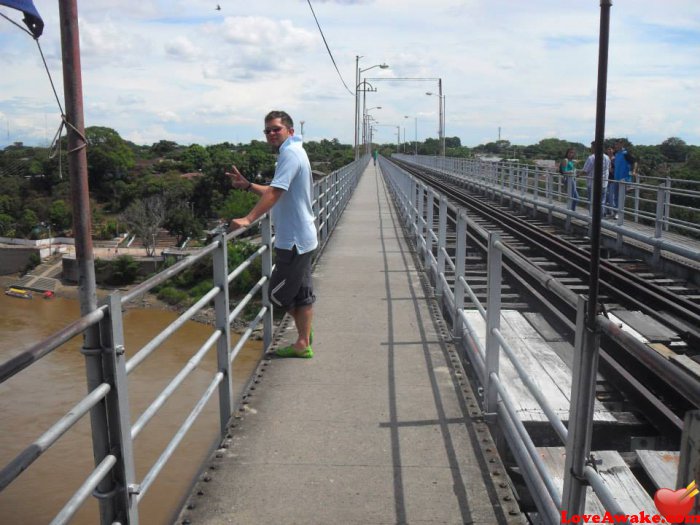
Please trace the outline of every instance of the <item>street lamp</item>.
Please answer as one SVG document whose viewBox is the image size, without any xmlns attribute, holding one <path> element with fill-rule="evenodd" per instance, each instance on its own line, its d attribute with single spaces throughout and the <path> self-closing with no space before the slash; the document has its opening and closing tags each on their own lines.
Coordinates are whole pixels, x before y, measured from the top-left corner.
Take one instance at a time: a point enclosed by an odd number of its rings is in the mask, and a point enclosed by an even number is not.
<svg viewBox="0 0 700 525">
<path fill-rule="evenodd" d="M 444 158 L 445 154 L 445 95 L 443 95 L 441 90 L 442 88 L 441 80 L 440 78 L 439 83 L 440 93 L 426 92 L 426 95 L 431 96 L 435 96 L 439 98 L 439 137 L 441 150 L 441 154 Z"/>
<path fill-rule="evenodd" d="M 414 153 L 417 157 L 417 116 L 414 116 L 414 131 L 415 135 L 414 142 Z M 403 117 L 407 119 L 410 118 L 412 118 L 411 117 L 407 115 Z"/>
<path fill-rule="evenodd" d="M 365 109 L 363 115 L 363 123 L 362 142 L 365 147 L 365 152 L 367 153 L 369 152 L 369 148 L 367 140 L 369 134 L 368 130 L 369 124 L 369 120 L 374 118 L 368 113 L 375 109 L 382 109 L 381 105 Z"/>
<path fill-rule="evenodd" d="M 362 56 L 356 56 L 356 67 L 355 100 L 355 125 L 354 134 L 355 138 L 354 142 L 355 148 L 355 160 L 359 157 L 358 145 L 359 137 L 359 87 L 361 83 L 361 73 L 377 67 L 381 69 L 386 69 L 390 67 L 386 63 L 376 64 L 367 68 L 360 69 L 359 60 Z M 366 93 L 366 88 L 362 91 Z"/>
</svg>

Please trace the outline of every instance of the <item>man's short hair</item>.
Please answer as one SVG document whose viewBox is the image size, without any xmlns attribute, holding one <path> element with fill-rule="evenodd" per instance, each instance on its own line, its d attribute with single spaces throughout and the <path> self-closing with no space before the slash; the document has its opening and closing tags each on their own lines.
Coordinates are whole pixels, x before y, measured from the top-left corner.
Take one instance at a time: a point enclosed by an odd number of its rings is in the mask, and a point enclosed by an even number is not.
<svg viewBox="0 0 700 525">
<path fill-rule="evenodd" d="M 286 112 L 277 110 L 273 110 L 268 113 L 265 117 L 264 121 L 267 122 L 279 118 L 282 124 L 288 128 L 293 128 L 294 124 L 292 118 Z"/>
</svg>

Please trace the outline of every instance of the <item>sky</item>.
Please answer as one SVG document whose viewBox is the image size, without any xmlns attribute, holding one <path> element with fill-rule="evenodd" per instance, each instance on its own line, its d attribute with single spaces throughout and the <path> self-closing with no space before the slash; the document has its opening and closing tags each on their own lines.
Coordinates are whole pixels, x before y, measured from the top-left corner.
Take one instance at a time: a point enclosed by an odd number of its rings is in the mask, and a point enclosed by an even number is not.
<svg viewBox="0 0 700 525">
<path fill-rule="evenodd" d="M 159 0 L 92 0 L 78 2 L 85 125 L 113 127 L 123 138 L 144 146 L 167 139 L 183 145 L 263 140 L 263 116 L 273 108 L 287 111 L 306 140 L 336 139 L 353 144 L 356 60 L 375 92 L 366 92 L 367 107 L 377 123 L 375 142 L 397 142 L 397 128 L 402 140 L 437 138 L 439 98 L 425 93 L 436 92 L 441 78 L 444 96 L 446 137 L 458 136 L 466 147 L 503 139 L 524 146 L 549 138 L 589 143 L 595 130 L 600 0 L 311 0 L 312 4 L 340 74 L 336 71 L 306 0 Z M 611 10 L 606 137 L 628 137 L 633 144 L 658 144 L 675 135 L 690 144 L 700 145 L 700 2 L 696 0 L 614 0 Z M 34 40 L 5 19 L 0 17 L 0 148 L 18 141 L 31 145 L 49 145 L 60 124 L 60 111 Z M 63 106 L 63 93 L 58 0 L 33 0 L 46 25 L 39 41 Z M 21 13 L 0 5 L 0 12 L 21 24 Z M 388 70 L 372 66 L 388 63 Z"/>
</svg>

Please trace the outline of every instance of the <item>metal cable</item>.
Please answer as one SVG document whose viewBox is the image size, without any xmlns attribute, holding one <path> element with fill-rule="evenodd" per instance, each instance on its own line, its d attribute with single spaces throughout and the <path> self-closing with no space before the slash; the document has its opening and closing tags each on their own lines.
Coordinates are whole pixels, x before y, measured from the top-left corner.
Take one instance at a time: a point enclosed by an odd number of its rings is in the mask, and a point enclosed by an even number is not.
<svg viewBox="0 0 700 525">
<path fill-rule="evenodd" d="M 318 20 L 315 13 L 310 0 L 307 0 L 309 6 L 313 15 L 322 38 L 329 55 L 341 81 L 346 89 L 350 94 L 350 95 L 355 96 L 355 93 L 349 89 L 340 72 L 330 49 L 327 42 Z"/>
</svg>

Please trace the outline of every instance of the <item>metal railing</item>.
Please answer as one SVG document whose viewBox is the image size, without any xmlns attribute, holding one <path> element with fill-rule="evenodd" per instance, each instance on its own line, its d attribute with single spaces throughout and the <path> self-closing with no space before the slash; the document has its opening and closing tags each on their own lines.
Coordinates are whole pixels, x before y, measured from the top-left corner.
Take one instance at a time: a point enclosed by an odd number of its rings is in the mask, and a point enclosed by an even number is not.
<svg viewBox="0 0 700 525">
<path fill-rule="evenodd" d="M 485 416 L 495 417 L 523 474 L 542 519 L 547 523 L 560 523 L 562 509 L 570 514 L 582 514 L 585 501 L 586 482 L 590 485 L 607 510 L 616 515 L 625 515 L 613 494 L 595 469 L 591 468 L 590 443 L 593 421 L 599 334 L 604 333 L 619 339 L 619 330 L 602 315 L 595 320 L 599 333 L 589 334 L 584 326 L 585 298 L 577 295 L 550 275 L 514 251 L 495 233 L 489 232 L 468 217 L 466 210 L 452 205 L 446 198 L 395 165 L 382 159 L 381 168 L 387 179 L 401 219 L 434 286 L 436 297 L 451 320 L 454 339 L 467 355 L 484 389 Z M 567 427 L 528 372 L 501 331 L 501 285 L 502 261 L 504 257 L 515 267 L 533 277 L 568 304 L 577 308 L 572 386 Z M 564 482 L 563 492 L 557 488 L 553 474 L 549 472 L 517 412 L 516 406 L 499 373 L 501 354 L 505 354 L 524 385 L 540 406 L 547 420 L 566 449 L 566 463 L 564 472 L 557 473 Z M 487 303 L 482 305 L 464 273 L 468 229 L 488 242 Z M 465 298 L 469 298 L 486 325 L 484 345 L 465 310 Z M 456 245 L 453 259 L 449 253 L 447 243 L 448 209 L 455 217 Z M 453 286 L 447 279 L 447 271 L 454 274 Z"/>
<path fill-rule="evenodd" d="M 94 348 L 82 347 L 90 384 L 98 384 L 67 413 L 0 470 L 0 492 L 4 489 L 86 415 L 91 415 L 93 449 L 104 452 L 95 458 L 95 468 L 51 522 L 55 525 L 68 523 L 91 494 L 100 501 L 100 524 L 133 524 L 139 523 L 138 505 L 210 399 L 218 393 L 219 409 L 219 439 L 224 438 L 235 403 L 232 387 L 232 363 L 256 327 L 262 323 L 264 349 L 269 349 L 273 334 L 273 309 L 268 297 L 268 283 L 273 268 L 272 249 L 274 240 L 270 217 L 266 214 L 248 227 L 260 227 L 261 245 L 250 257 L 229 273 L 226 246 L 249 228 L 241 229 L 228 234 L 220 233 L 213 242 L 195 254 L 185 258 L 122 295 L 118 293 L 111 294 L 96 311 L 91 312 L 0 365 L 0 383 L 4 382 L 74 338 L 97 326 L 100 344 Z M 127 360 L 125 349 L 121 307 L 209 256 L 213 258 L 213 286 L 198 301 Z M 210 336 L 132 425 L 130 417 L 128 388 L 129 375 L 195 314 L 213 300 L 215 311 L 215 325 Z M 217 371 L 161 454 L 141 480 L 136 480 L 133 444 L 153 417 L 212 348 L 216 348 Z M 314 210 L 320 243 L 316 258 L 322 251 L 350 198 L 358 180 L 369 160 L 368 155 L 334 172 L 314 184 Z M 229 299 L 229 285 L 259 257 L 261 261 L 261 277 L 232 311 Z M 230 343 L 230 326 L 254 297 L 260 295 L 262 305 L 233 348 Z M 90 376 L 99 370 L 100 377 Z"/>
<path fill-rule="evenodd" d="M 700 252 L 689 247 L 681 241 L 670 239 L 668 234 L 672 233 L 700 239 L 700 182 L 695 181 L 643 176 L 640 182 L 619 181 L 608 184 L 606 194 L 610 198 L 614 191 L 617 195 L 617 206 L 613 206 L 613 199 L 604 199 L 603 210 L 610 218 L 602 221 L 601 228 L 614 236 L 617 249 L 621 251 L 625 236 L 650 247 L 653 262 L 658 262 L 662 250 L 700 262 Z M 565 215 L 567 228 L 573 218 L 586 222 L 591 227 L 590 203 L 591 189 L 590 181 L 584 176 L 574 178 L 561 175 L 557 170 L 513 162 L 491 162 L 470 158 L 455 158 L 434 156 L 395 154 L 394 158 L 438 171 L 453 182 L 480 191 L 494 199 L 507 200 L 511 208 L 518 203 L 521 209 L 530 208 L 534 214 L 539 211 L 546 213 L 551 223 L 553 211 Z M 653 228 L 653 235 L 625 225 L 631 222 Z M 572 187 L 576 183 L 580 196 L 575 201 L 572 196 Z"/>
</svg>

